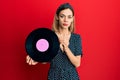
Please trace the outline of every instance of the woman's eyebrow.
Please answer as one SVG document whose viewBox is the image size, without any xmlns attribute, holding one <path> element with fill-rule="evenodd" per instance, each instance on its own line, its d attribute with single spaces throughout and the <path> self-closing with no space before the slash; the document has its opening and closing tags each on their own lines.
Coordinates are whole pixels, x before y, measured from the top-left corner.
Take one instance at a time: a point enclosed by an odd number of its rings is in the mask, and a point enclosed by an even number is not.
<svg viewBox="0 0 120 80">
<path fill-rule="evenodd" d="M 71 16 L 73 15 L 69 15 L 61 14 L 59 15 L 67 16 Z"/>
<path fill-rule="evenodd" d="M 64 15 L 65 16 L 64 14 L 60 14 L 60 15 Z"/>
</svg>

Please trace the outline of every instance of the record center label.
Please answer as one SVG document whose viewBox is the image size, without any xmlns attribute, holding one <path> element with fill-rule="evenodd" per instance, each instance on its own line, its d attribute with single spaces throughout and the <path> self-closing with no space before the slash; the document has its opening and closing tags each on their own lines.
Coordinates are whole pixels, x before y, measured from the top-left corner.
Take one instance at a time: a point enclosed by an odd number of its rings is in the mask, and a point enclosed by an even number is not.
<svg viewBox="0 0 120 80">
<path fill-rule="evenodd" d="M 36 46 L 37 50 L 41 52 L 46 52 L 44 51 L 48 50 L 49 46 L 49 44 L 47 40 L 45 39 L 39 39 L 36 44 Z"/>
</svg>

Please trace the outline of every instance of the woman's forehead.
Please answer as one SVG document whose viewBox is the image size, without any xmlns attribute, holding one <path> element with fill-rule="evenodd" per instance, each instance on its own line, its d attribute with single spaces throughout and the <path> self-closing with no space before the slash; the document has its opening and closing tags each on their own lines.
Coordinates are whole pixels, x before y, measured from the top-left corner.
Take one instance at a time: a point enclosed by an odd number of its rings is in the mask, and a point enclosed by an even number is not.
<svg viewBox="0 0 120 80">
<path fill-rule="evenodd" d="M 61 16 L 61 14 L 66 15 L 73 15 L 72 11 L 69 9 L 65 9 L 61 11 L 60 14 Z"/>
</svg>

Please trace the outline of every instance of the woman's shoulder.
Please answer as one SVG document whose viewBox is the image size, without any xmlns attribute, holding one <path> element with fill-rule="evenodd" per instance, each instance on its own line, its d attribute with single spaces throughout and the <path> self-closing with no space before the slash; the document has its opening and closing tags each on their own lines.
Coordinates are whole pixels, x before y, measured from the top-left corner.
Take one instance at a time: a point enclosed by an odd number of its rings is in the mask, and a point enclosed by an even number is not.
<svg viewBox="0 0 120 80">
<path fill-rule="evenodd" d="M 74 36 L 72 37 L 80 37 L 80 34 L 74 33 L 70 33 Z"/>
</svg>

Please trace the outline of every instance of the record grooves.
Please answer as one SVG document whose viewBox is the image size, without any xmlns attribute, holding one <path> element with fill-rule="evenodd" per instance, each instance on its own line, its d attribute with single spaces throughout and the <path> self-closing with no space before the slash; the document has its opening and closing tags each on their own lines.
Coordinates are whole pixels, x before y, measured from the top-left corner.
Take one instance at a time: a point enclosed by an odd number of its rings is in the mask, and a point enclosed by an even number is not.
<svg viewBox="0 0 120 80">
<path fill-rule="evenodd" d="M 27 36 L 25 44 L 25 46 L 27 54 L 34 60 L 40 62 L 48 62 L 52 60 L 57 54 L 59 49 L 59 41 L 57 36 L 54 32 L 47 28 L 39 28 L 34 30 Z"/>
</svg>

